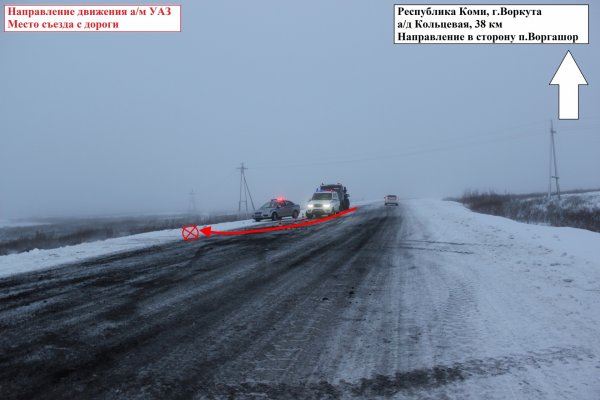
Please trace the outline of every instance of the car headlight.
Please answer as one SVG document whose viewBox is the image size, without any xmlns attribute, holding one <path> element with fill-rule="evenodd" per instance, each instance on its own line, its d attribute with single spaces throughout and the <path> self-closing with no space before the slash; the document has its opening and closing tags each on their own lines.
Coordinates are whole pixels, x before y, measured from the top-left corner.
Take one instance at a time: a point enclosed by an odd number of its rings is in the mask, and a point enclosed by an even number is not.
<svg viewBox="0 0 600 400">
<path fill-rule="evenodd" d="M 331 208 L 331 204 L 324 204 L 324 208 Z"/>
<path fill-rule="evenodd" d="M 312 208 L 315 206 L 312 204 L 308 204 L 307 208 L 311 209 Z"/>
</svg>

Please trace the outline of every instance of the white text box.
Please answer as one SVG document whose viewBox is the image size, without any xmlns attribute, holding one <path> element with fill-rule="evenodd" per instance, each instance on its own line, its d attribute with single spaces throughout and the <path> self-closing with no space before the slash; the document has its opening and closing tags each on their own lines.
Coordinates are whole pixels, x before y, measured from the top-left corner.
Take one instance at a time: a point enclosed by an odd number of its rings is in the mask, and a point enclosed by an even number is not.
<svg viewBox="0 0 600 400">
<path fill-rule="evenodd" d="M 460 4 L 436 5 L 403 5 L 399 4 L 394 6 L 394 44 L 417 44 L 421 43 L 444 44 L 556 44 L 576 43 L 588 44 L 589 8 L 588 4 L 556 5 L 532 4 L 528 5 L 500 4 L 494 5 Z"/>
</svg>

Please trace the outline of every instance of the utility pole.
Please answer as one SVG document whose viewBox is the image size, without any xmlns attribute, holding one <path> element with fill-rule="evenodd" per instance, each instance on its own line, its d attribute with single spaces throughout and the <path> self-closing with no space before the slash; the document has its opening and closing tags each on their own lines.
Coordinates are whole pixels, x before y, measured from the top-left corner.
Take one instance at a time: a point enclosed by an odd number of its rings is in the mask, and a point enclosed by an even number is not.
<svg viewBox="0 0 600 400">
<path fill-rule="evenodd" d="M 549 177 L 548 194 L 548 198 L 551 198 L 552 192 L 552 181 L 554 178 L 555 182 L 556 192 L 559 199 L 560 199 L 560 195 L 559 178 L 557 168 L 557 161 L 556 156 L 555 141 L 554 136 L 557 132 L 553 129 L 553 122 L 551 119 L 550 138 L 550 147 L 549 170 Z"/>
<path fill-rule="evenodd" d="M 238 213 L 241 213 L 242 207 L 243 202 L 245 206 L 245 212 L 248 213 L 248 198 L 250 198 L 252 208 L 253 212 L 255 209 L 253 201 L 247 182 L 245 175 L 245 172 L 248 168 L 245 167 L 243 161 L 240 167 L 236 168 L 240 170 L 240 185 L 239 194 Z"/>
<path fill-rule="evenodd" d="M 190 214 L 196 214 L 197 212 L 195 196 L 194 190 L 192 189 L 189 194 L 189 198 L 188 211 Z"/>
</svg>

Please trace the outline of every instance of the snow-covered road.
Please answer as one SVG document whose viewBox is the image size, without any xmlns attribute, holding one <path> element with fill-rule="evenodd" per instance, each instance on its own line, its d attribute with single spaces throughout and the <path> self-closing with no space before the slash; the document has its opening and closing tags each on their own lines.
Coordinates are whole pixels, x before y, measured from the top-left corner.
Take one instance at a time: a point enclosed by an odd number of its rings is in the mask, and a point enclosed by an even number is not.
<svg viewBox="0 0 600 400">
<path fill-rule="evenodd" d="M 529 225 L 498 217 L 473 213 L 456 203 L 418 200 L 406 204 L 400 239 L 401 244 L 415 249 L 403 255 L 415 267 L 408 282 L 404 282 L 403 308 L 414 320 L 414 327 L 404 326 L 405 330 L 424 330 L 429 337 L 420 339 L 421 349 L 408 364 L 430 363 L 448 365 L 458 365 L 467 370 L 468 379 L 439 389 L 440 393 L 460 393 L 453 397 L 547 399 L 587 399 L 600 398 L 600 269 L 600 234 L 578 229 Z M 407 286 L 423 287 L 421 295 L 416 297 Z M 429 352 L 430 361 L 421 356 Z M 424 315 L 415 310 L 428 310 Z"/>
<path fill-rule="evenodd" d="M 307 228 L 239 237 L 213 237 L 190 243 L 168 241 L 150 247 L 0 279 L 0 398 L 224 398 L 233 397 L 309 398 L 600 399 L 600 234 L 574 229 L 527 225 L 496 217 L 472 213 L 456 203 L 433 200 L 407 200 L 400 207 L 366 206 L 343 218 Z"/>
</svg>

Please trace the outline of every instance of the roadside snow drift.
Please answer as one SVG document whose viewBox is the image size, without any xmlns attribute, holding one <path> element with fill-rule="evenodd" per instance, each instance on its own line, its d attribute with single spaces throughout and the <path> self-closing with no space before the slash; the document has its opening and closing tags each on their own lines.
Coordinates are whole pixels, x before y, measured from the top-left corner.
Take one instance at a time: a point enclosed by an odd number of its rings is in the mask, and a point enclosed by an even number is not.
<svg viewBox="0 0 600 400">
<path fill-rule="evenodd" d="M 416 200 L 406 202 L 401 241 L 415 249 L 415 258 L 409 262 L 427 273 L 426 289 L 432 299 L 438 298 L 441 309 L 436 309 L 435 300 L 430 311 L 418 306 L 422 299 L 403 297 L 404 306 L 422 311 L 420 315 L 407 312 L 415 321 L 415 325 L 428 325 L 438 319 L 429 342 L 435 347 L 424 350 L 435 364 L 461 367 L 471 379 L 450 385 L 467 398 L 546 399 L 600 399 L 600 234 L 579 229 L 530 225 L 499 217 L 474 213 L 457 203 L 434 200 Z M 434 389 L 429 395 L 436 397 Z"/>
<path fill-rule="evenodd" d="M 45 250 L 36 249 L 23 253 L 0 256 L 0 277 L 54 267 L 64 264 L 81 261 L 97 257 L 161 245 L 171 242 L 182 241 L 181 229 L 170 229 L 127 236 L 116 238 Z M 238 221 L 222 223 L 211 225 L 217 230 L 230 230 L 243 228 L 255 224 L 253 220 Z"/>
</svg>

